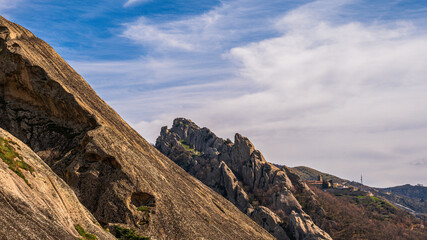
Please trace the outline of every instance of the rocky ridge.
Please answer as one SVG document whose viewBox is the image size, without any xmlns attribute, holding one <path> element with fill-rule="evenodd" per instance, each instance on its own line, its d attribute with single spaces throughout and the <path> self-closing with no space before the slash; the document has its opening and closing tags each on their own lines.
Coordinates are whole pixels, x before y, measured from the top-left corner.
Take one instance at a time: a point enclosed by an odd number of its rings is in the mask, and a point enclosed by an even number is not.
<svg viewBox="0 0 427 240">
<path fill-rule="evenodd" d="M 178 118 L 174 120 L 172 128 L 163 127 L 156 143 L 156 148 L 188 172 L 225 197 L 243 212 L 278 239 L 331 239 L 328 234 L 319 228 L 304 211 L 302 206 L 295 196 L 301 196 L 305 200 L 304 205 L 317 214 L 322 214 L 322 210 L 316 200 L 315 195 L 301 179 L 286 168 L 279 169 L 265 160 L 263 156 L 248 139 L 239 134 L 235 135 L 234 144 L 230 139 L 224 140 L 219 138 L 207 128 L 201 128 L 191 121 L 183 118 Z"/>
<path fill-rule="evenodd" d="M 274 239 L 270 234 L 221 196 L 188 174 L 149 144 L 97 95 L 81 76 L 77 73 L 46 43 L 22 27 L 7 20 L 0 16 L 0 126 L 29 146 L 59 176 L 73 189 L 81 203 L 88 209 L 103 227 L 118 226 L 135 229 L 137 233 L 157 239 Z M 27 229 L 30 233 L 38 229 Z"/>
</svg>

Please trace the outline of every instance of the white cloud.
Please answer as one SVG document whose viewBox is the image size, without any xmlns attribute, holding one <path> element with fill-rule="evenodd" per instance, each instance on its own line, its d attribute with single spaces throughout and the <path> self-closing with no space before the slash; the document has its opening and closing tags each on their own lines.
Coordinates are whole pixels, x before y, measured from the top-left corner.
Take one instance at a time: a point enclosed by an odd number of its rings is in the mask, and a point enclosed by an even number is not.
<svg viewBox="0 0 427 240">
<path fill-rule="evenodd" d="M 137 22 L 127 26 L 127 30 L 124 32 L 124 36 L 134 40 L 151 46 L 164 47 L 179 48 L 177 49 L 191 50 L 195 48 L 188 36 L 182 31 L 176 30 L 175 24 L 167 24 L 160 29 L 160 28 L 149 24 L 145 18 L 140 18 Z M 198 26 L 192 26 L 195 28 Z"/>
<path fill-rule="evenodd" d="M 273 1 L 260 5 L 257 0 L 237 0 L 235 1 L 222 1 L 220 5 L 205 13 L 172 21 L 164 22 L 153 22 L 143 17 L 134 22 L 126 24 L 126 29 L 122 36 L 130 39 L 156 50 L 165 50 L 169 51 L 174 50 L 204 52 L 222 51 L 232 45 L 242 41 L 251 33 L 266 34 L 274 28 L 270 24 L 275 17 L 279 13 L 277 12 L 268 17 L 264 14 L 264 10 L 268 9 L 277 1 Z"/>
<path fill-rule="evenodd" d="M 124 5 L 124 7 L 129 7 L 133 5 L 145 3 L 152 1 L 150 0 L 128 0 Z"/>
<path fill-rule="evenodd" d="M 222 15 L 215 10 L 192 18 L 157 24 L 151 23 L 143 17 L 135 22 L 126 25 L 126 29 L 123 34 L 123 36 L 143 44 L 145 44 L 158 49 L 176 49 L 190 51 L 200 51 L 206 48 L 218 47 L 216 46 L 224 36 L 218 33 L 217 25 Z"/>
<path fill-rule="evenodd" d="M 425 157 L 427 152 L 420 143 L 427 141 L 427 111 L 422 103 L 427 101 L 427 69 L 423 66 L 427 59 L 427 36 L 418 34 L 416 28 L 407 22 L 399 22 L 386 25 L 366 25 L 356 22 L 336 25 L 316 18 L 312 21 L 308 20 L 318 8 L 311 9 L 307 6 L 284 17 L 277 25 L 286 30 L 283 36 L 232 49 L 229 56 L 239 62 L 241 76 L 262 89 L 255 94 L 246 95 L 227 102 L 235 105 L 228 113 L 236 111 L 243 117 L 239 118 L 239 125 L 242 130 L 255 137 L 258 146 L 265 149 L 264 153 L 273 160 L 292 165 L 310 165 L 334 173 L 355 178 L 362 172 L 366 174 L 371 184 L 382 185 L 402 180 L 423 182 L 427 180 L 423 174 L 427 169 L 410 166 L 411 161 Z M 411 148 L 415 151 L 403 151 L 402 149 Z"/>
<path fill-rule="evenodd" d="M 223 138 L 232 137 L 236 131 L 249 137 L 270 161 L 294 166 L 305 165 L 353 180 L 359 179 L 361 172 L 369 185 L 383 186 L 411 183 L 426 183 L 426 164 L 415 164 L 426 158 L 427 152 L 424 145 L 427 140 L 427 108 L 423 105 L 427 100 L 427 67 L 427 38 L 417 26 L 407 21 L 380 23 L 343 22 L 335 19 L 337 15 L 346 14 L 342 8 L 343 1 L 317 1 L 294 10 L 277 20 L 244 14 L 257 10 L 256 5 L 244 5 L 249 1 L 237 1 L 232 5 L 223 5 L 207 13 L 187 19 L 163 23 L 153 23 L 143 18 L 127 26 L 124 36 L 154 48 L 152 58 L 122 63 L 103 63 L 99 71 L 112 72 L 115 79 L 130 79 L 130 87 L 121 87 L 121 83 L 95 81 L 106 96 L 113 96 L 111 103 L 149 142 L 154 142 L 162 125 L 170 125 L 174 117 L 188 117 L 201 126 L 206 126 Z M 236 47 L 235 42 L 250 31 L 272 33 L 274 28 L 277 36 Z M 77 69 L 81 68 L 91 76 L 96 76 L 96 72 L 89 72 L 95 65 L 80 64 Z M 191 54 L 175 53 L 174 48 Z M 208 64 L 206 60 L 208 55 L 214 60 Z M 133 84 L 143 86 L 137 91 Z M 155 56 L 160 51 L 162 58 Z"/>
<path fill-rule="evenodd" d="M 4 14 L 4 11 L 10 9 L 14 8 L 18 5 L 17 4 L 21 2 L 23 0 L 0 0 L 0 14 Z"/>
</svg>

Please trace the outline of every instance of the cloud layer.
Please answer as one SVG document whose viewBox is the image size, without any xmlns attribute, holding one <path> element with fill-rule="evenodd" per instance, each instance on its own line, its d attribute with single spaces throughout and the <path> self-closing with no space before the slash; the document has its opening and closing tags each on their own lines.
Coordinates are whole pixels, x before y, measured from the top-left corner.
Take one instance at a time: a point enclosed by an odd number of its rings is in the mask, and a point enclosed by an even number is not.
<svg viewBox="0 0 427 240">
<path fill-rule="evenodd" d="M 0 0 L 0 14 L 4 14 L 5 12 L 5 10 L 11 9 L 17 6 L 17 4 L 22 0 Z"/>
<path fill-rule="evenodd" d="M 374 185 L 396 184 L 401 178 L 414 182 L 425 182 L 423 175 L 426 167 L 416 168 L 411 163 L 426 156 L 427 152 L 422 145 L 427 139 L 427 112 L 422 103 L 427 100 L 427 83 L 425 79 L 427 71 L 424 66 L 427 54 L 427 37 L 416 35 L 416 29 L 408 23 L 397 23 L 390 26 L 363 25 L 359 23 L 349 23 L 341 25 L 333 25 L 327 22 L 306 22 L 307 15 L 302 23 L 292 14 L 283 19 L 279 24 L 288 31 L 283 36 L 231 50 L 230 56 L 241 64 L 240 71 L 242 78 L 249 79 L 262 90 L 234 101 L 241 113 L 250 112 L 257 120 L 254 125 L 251 119 L 245 127 L 270 157 L 291 165 L 304 164 L 356 180 L 361 173 Z"/>
<path fill-rule="evenodd" d="M 137 21 L 125 24 L 126 28 L 122 36 L 131 39 L 145 46 L 149 46 L 150 50 L 165 51 L 169 53 L 174 50 L 203 52 L 203 53 L 216 51 L 220 52 L 235 46 L 250 42 L 267 38 L 277 33 L 273 23 L 283 14 L 298 3 L 305 2 L 293 0 L 287 1 L 275 0 L 271 0 L 261 4 L 259 0 L 234 0 L 232 1 L 220 1 L 221 4 L 202 14 L 182 17 L 171 21 L 165 21 L 164 18 L 151 20 L 145 17 L 140 17 Z"/>
<path fill-rule="evenodd" d="M 174 117 L 188 117 L 200 125 L 209 127 L 221 137 L 232 137 L 236 131 L 248 136 L 270 161 L 291 166 L 306 165 L 352 180 L 359 180 L 361 172 L 369 185 L 388 186 L 406 183 L 426 183 L 427 135 L 427 110 L 423 105 L 427 100 L 427 67 L 427 37 L 420 26 L 409 19 L 364 22 L 340 18 L 355 1 L 318 1 L 309 3 L 290 11 L 291 5 L 282 6 L 280 1 L 272 1 L 261 6 L 254 0 L 227 2 L 202 15 L 167 22 L 155 22 L 143 17 L 126 25 L 122 35 L 150 49 L 149 55 L 133 61 L 91 63 L 73 62 L 73 66 L 82 72 L 100 94 L 151 142 L 155 141 L 161 126 L 170 125 Z"/>
<path fill-rule="evenodd" d="M 124 7 L 130 7 L 130 6 L 143 3 L 149 2 L 152 0 L 127 0 L 125 4 L 124 3 Z"/>
</svg>

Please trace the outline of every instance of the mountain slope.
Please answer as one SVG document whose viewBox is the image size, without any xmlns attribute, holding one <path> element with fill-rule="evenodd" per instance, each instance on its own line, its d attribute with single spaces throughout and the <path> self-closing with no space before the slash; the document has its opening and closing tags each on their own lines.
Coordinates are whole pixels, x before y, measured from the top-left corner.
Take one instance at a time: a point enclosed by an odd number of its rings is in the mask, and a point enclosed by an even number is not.
<svg viewBox="0 0 427 240">
<path fill-rule="evenodd" d="M 345 190 L 333 189 L 320 189 L 313 185 L 310 186 L 317 196 L 320 203 L 326 214 L 323 216 L 312 214 L 313 219 L 335 239 L 424 239 L 427 237 L 427 232 L 421 220 L 414 217 L 413 215 L 423 215 L 407 208 L 422 210 L 425 203 L 419 199 L 388 192 L 383 189 L 379 189 L 363 185 L 359 183 L 353 182 L 325 173 L 306 167 L 297 167 L 291 169 L 300 175 L 306 180 L 315 180 L 319 175 L 328 180 L 332 180 L 337 183 L 347 183 L 363 190 L 354 192 Z M 422 195 L 423 188 L 419 185 L 417 189 L 410 186 L 402 186 L 401 189 L 415 189 L 415 194 Z"/>
<path fill-rule="evenodd" d="M 315 220 L 322 223 L 319 225 L 324 229 L 336 240 L 363 239 L 378 240 L 389 239 L 410 240 L 427 239 L 427 230 L 424 226 L 422 220 L 416 218 L 404 211 L 397 208 L 388 202 L 381 198 L 373 196 L 365 196 L 361 195 L 357 196 L 352 195 L 348 195 L 344 192 L 337 191 L 333 194 L 315 187 L 311 188 L 315 192 L 322 207 L 326 212 L 325 216 Z"/>
<path fill-rule="evenodd" d="M 239 134 L 235 135 L 234 143 L 229 140 L 219 138 L 207 128 L 201 128 L 191 121 L 183 118 L 176 118 L 171 129 L 163 127 L 155 145 L 158 149 L 188 172 L 225 197 L 255 221 L 262 226 L 278 239 L 330 239 L 327 233 L 316 226 L 311 219 L 303 210 L 297 199 L 299 197 L 306 199 L 307 204 L 312 206 L 313 211 L 318 211 L 321 215 L 322 209 L 318 208 L 318 204 L 314 194 L 299 178 L 285 167 L 281 170 L 266 161 L 262 155 L 248 139 Z"/>
<path fill-rule="evenodd" d="M 29 31 L 0 17 L 0 126 L 8 131 L 25 143 L 35 152 L 62 178 L 70 185 L 82 203 L 105 228 L 114 225 L 136 229 L 139 233 L 159 239 L 272 239 L 271 235 L 239 211 L 235 206 L 188 174 L 154 148 L 125 122 L 94 91 L 48 44 L 36 37 Z"/>
<path fill-rule="evenodd" d="M 305 181 L 310 180 L 317 180 L 319 176 L 322 176 L 322 180 L 323 179 L 327 181 L 331 180 L 338 183 L 348 182 L 348 181 L 327 173 L 324 173 L 308 167 L 302 166 L 297 166 L 299 167 L 295 167 L 291 168 L 301 179 Z"/>
<path fill-rule="evenodd" d="M 52 239 L 75 239 L 81 237 L 75 228 L 79 226 L 89 233 L 95 236 L 99 239 L 115 239 L 112 235 L 102 229 L 99 224 L 86 208 L 81 205 L 74 193 L 33 151 L 13 136 L 0 128 L 0 233 L 1 239 L 41 239 L 45 240 Z"/>
<path fill-rule="evenodd" d="M 427 203 L 425 199 L 427 192 L 426 187 L 420 186 L 412 186 L 408 184 L 406 185 L 388 188 L 377 188 L 371 187 L 337 177 L 333 175 L 321 172 L 317 170 L 307 167 L 295 167 L 291 169 L 297 174 L 304 180 L 316 180 L 319 175 L 326 180 L 331 180 L 337 183 L 348 183 L 356 187 L 365 189 L 365 190 L 370 192 L 376 196 L 383 198 L 401 208 L 409 212 L 409 213 L 421 216 L 427 214 Z"/>
<path fill-rule="evenodd" d="M 379 190 L 394 193 L 399 195 L 417 199 L 422 200 L 426 200 L 427 198 L 427 187 L 426 187 L 419 185 L 413 186 L 409 184 L 404 185 L 386 188 L 379 188 Z"/>
</svg>

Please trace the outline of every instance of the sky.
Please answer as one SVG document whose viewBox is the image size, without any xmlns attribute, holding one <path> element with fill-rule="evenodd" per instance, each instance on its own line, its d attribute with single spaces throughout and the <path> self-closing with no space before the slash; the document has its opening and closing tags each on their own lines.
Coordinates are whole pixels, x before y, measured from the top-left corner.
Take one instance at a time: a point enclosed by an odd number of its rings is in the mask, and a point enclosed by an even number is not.
<svg viewBox="0 0 427 240">
<path fill-rule="evenodd" d="M 366 185 L 384 187 L 406 184 L 427 184 L 427 95 L 427 1 L 404 0 L 306 0 L 204 0 L 105 0 L 101 1 L 23 0 L 0 0 L 0 14 L 25 27 L 47 42 L 84 77 L 100 96 L 109 104 L 149 142 L 154 143 L 163 125 L 171 126 L 173 119 L 179 117 L 189 118 L 201 127 L 208 127 L 220 137 L 233 139 L 236 132 L 248 137 L 263 154 L 268 161 L 289 166 L 308 166 L 346 179 L 359 181 L 361 173 Z"/>
</svg>

